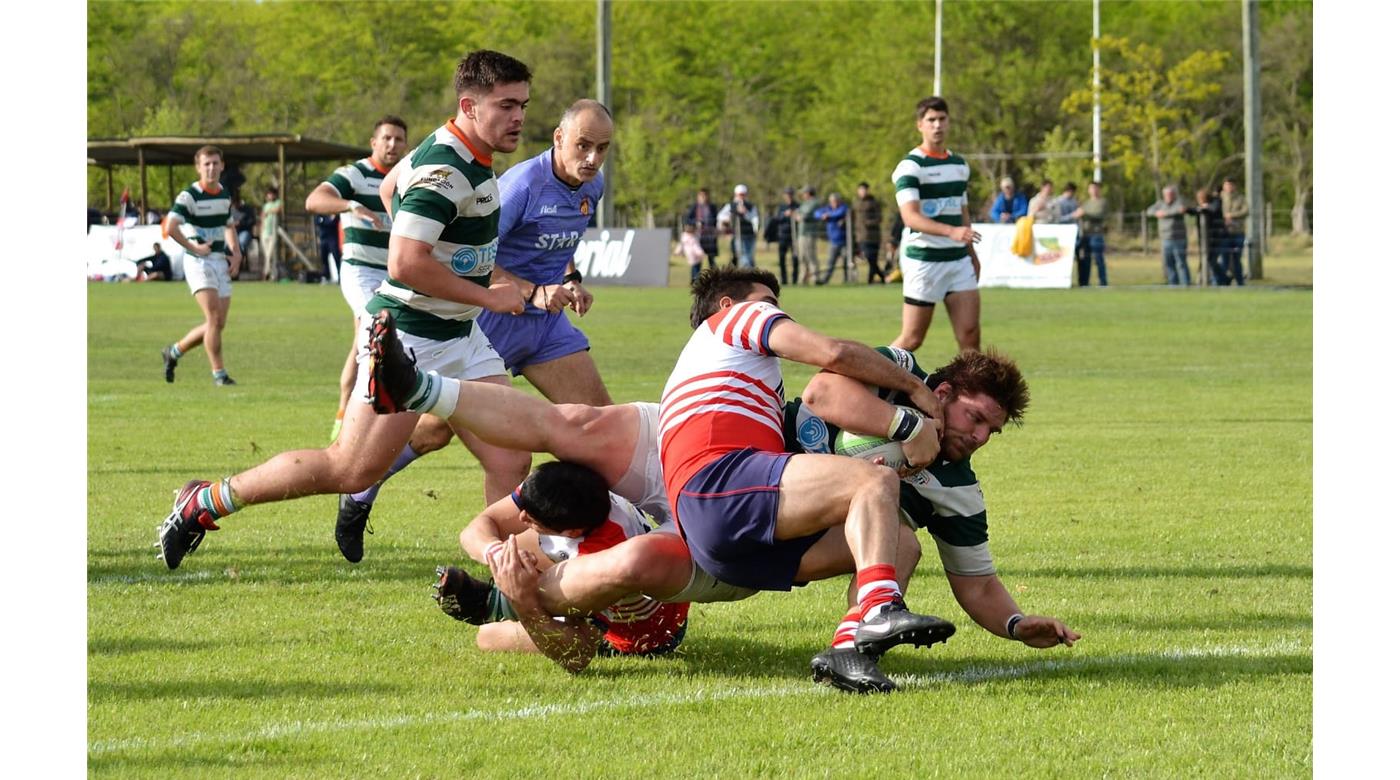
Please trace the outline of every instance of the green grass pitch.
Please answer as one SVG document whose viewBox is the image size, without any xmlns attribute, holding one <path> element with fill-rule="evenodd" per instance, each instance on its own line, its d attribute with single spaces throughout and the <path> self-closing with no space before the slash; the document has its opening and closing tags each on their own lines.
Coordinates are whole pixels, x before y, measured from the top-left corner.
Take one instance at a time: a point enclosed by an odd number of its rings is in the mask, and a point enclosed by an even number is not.
<svg viewBox="0 0 1400 780">
<path fill-rule="evenodd" d="M 185 285 L 89 285 L 88 352 L 87 751 L 90 774 L 102 777 L 923 777 L 1111 776 L 1306 777 L 1312 772 L 1312 293 L 1307 289 L 983 291 L 984 341 L 1018 358 L 1033 390 L 1025 427 L 1002 433 L 973 460 L 987 497 L 993 551 L 1002 577 L 1025 611 L 1057 616 L 1085 635 L 1077 647 L 1038 651 L 983 633 L 956 607 L 929 538 L 908 598 L 913 608 L 954 619 L 959 634 L 933 650 L 898 648 L 881 664 L 905 689 L 891 696 L 849 696 L 810 683 L 806 662 L 826 644 L 843 610 L 843 581 L 728 604 L 696 605 L 682 652 L 667 660 L 601 659 L 574 677 L 540 657 L 482 654 L 473 629 L 445 618 L 428 598 L 435 564 L 463 561 L 456 534 L 482 505 L 480 470 L 459 444 L 419 462 L 383 489 L 362 564 L 344 563 L 333 542 L 334 496 L 255 507 L 234 516 L 175 572 L 167 571 L 150 546 L 175 489 L 190 477 L 221 478 L 286 449 L 325 444 L 336 404 L 336 380 L 350 337 L 349 316 L 334 286 L 238 285 L 226 337 L 226 361 L 238 387 L 214 388 L 202 350 L 185 358 L 174 386 L 162 382 L 158 351 L 197 320 Z M 688 332 L 686 290 L 596 289 L 597 307 L 582 322 L 615 400 L 656 399 Z M 898 332 L 897 287 L 785 290 L 784 305 L 798 320 L 831 334 L 883 345 Z M 919 359 L 933 367 L 952 350 L 941 309 Z M 799 393 L 811 371 L 787 365 L 788 395 Z"/>
</svg>

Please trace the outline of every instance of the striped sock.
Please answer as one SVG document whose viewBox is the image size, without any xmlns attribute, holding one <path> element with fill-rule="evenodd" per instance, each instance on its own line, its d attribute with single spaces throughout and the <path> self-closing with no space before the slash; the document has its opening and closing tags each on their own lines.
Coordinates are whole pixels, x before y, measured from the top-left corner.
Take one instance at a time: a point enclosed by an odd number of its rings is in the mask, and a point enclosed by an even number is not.
<svg viewBox="0 0 1400 780">
<path fill-rule="evenodd" d="M 170 356 L 177 361 L 182 356 L 183 352 L 179 347 L 178 342 L 171 345 L 169 349 Z"/>
<path fill-rule="evenodd" d="M 404 405 L 409 411 L 418 412 L 426 412 L 436 404 L 442 391 L 443 383 L 442 378 L 436 372 L 417 370 L 414 390 Z"/>
<path fill-rule="evenodd" d="M 890 564 L 877 564 L 860 569 L 857 574 L 857 599 L 863 620 L 871 619 L 888 604 L 902 596 L 896 577 L 894 566 Z"/>
<path fill-rule="evenodd" d="M 511 620 L 518 621 L 518 616 L 509 600 L 499 590 L 493 582 L 488 597 L 488 622 L 495 622 Z"/>
<path fill-rule="evenodd" d="M 420 456 L 410 445 L 406 444 L 394 462 L 384 476 L 380 480 L 364 491 L 350 496 L 361 503 L 371 505 L 373 504 L 382 485 L 395 474 L 405 468 Z"/>
<path fill-rule="evenodd" d="M 861 611 L 859 607 L 852 607 L 842 619 L 837 628 L 832 643 L 832 648 L 849 648 L 854 647 L 854 639 L 861 617 Z"/>
<path fill-rule="evenodd" d="M 194 499 L 216 519 L 229 515 L 241 508 L 238 503 L 231 486 L 231 482 L 229 478 L 213 483 L 199 490 Z M 214 525 L 210 530 L 218 528 Z"/>
<path fill-rule="evenodd" d="M 225 369 L 217 369 L 212 372 L 214 379 L 217 380 L 223 378 L 227 378 L 227 373 Z"/>
</svg>

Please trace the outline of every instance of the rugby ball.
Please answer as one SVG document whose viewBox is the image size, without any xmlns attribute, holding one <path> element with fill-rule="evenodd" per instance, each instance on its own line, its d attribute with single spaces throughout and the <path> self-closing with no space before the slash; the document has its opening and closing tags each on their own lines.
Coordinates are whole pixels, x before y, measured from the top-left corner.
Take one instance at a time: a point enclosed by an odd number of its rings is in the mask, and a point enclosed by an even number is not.
<svg viewBox="0 0 1400 780">
<path fill-rule="evenodd" d="M 833 449 L 836 454 L 872 460 L 883 458 L 883 465 L 897 470 L 903 468 L 906 463 L 902 443 L 880 436 L 871 436 L 852 433 L 843 430 L 837 435 Z"/>
</svg>

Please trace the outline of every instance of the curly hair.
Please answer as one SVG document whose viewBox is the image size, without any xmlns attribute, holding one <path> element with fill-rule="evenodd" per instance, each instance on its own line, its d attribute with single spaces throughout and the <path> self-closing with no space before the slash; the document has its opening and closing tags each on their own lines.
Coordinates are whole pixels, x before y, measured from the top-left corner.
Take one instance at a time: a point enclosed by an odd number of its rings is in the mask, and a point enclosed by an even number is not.
<svg viewBox="0 0 1400 780">
<path fill-rule="evenodd" d="M 768 286 L 776 296 L 781 292 L 777 277 L 770 271 L 754 267 L 723 266 L 702 271 L 691 283 L 691 291 L 693 298 L 691 313 L 691 325 L 694 329 L 719 310 L 719 301 L 726 296 L 738 301 L 744 298 L 752 291 L 754 285 L 761 284 Z"/>
<path fill-rule="evenodd" d="M 1020 425 L 1030 401 L 1028 385 L 1019 368 L 1011 358 L 993 349 L 982 351 L 968 349 L 963 351 L 949 363 L 931 373 L 926 381 L 930 389 L 947 381 L 955 395 L 967 396 L 984 393 L 998 403 L 1006 413 L 1008 422 Z"/>
</svg>

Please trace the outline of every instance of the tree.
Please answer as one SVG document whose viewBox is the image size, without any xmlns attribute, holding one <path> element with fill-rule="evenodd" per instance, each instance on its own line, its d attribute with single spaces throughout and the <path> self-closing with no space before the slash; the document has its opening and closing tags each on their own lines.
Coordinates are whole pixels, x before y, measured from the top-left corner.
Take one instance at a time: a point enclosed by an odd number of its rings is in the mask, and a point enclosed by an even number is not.
<svg viewBox="0 0 1400 780">
<path fill-rule="evenodd" d="M 1296 235 L 1311 233 L 1309 205 L 1312 183 L 1312 27 L 1301 14 L 1293 14 L 1264 30 L 1260 48 L 1261 100 L 1265 107 L 1262 125 L 1266 149 L 1265 166 L 1286 178 L 1292 185 L 1291 232 Z"/>
</svg>

